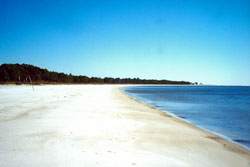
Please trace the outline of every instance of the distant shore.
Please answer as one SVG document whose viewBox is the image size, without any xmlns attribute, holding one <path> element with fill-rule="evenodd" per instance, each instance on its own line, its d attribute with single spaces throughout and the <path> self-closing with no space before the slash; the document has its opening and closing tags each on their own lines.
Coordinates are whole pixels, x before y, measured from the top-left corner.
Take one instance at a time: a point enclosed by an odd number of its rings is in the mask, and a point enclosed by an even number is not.
<svg viewBox="0 0 250 167">
<path fill-rule="evenodd" d="M 131 85 L 149 85 L 147 86 L 153 85 L 162 86 L 160 85 L 165 86 L 211 86 L 209 85 L 200 85 L 184 84 L 146 84 L 128 83 L 130 84 L 126 83 L 117 84 L 115 83 L 72 83 L 56 82 L 33 82 L 32 84 L 28 82 L 0 82 L 0 85 L 126 85 L 124 86 Z M 217 86 L 215 85 L 210 85 L 213 86 Z"/>
<path fill-rule="evenodd" d="M 82 75 L 77 75 L 67 74 L 60 72 L 49 71 L 45 69 L 35 66 L 28 64 L 3 64 L 1 65 L 0 66 L 0 82 L 4 82 L 8 83 L 9 82 L 13 82 L 19 85 L 19 84 L 34 83 L 40 84 L 41 83 L 54 83 L 61 84 L 59 83 L 70 84 L 125 84 L 180 84 L 184 85 L 197 84 L 197 82 L 193 83 L 186 81 L 175 81 L 163 79 L 159 80 L 155 79 L 141 79 L 137 77 L 138 78 L 123 78 L 115 77 L 117 78 L 107 77 L 102 78 L 100 77 L 90 77 Z"/>
<path fill-rule="evenodd" d="M 129 96 L 123 93 L 119 88 L 125 85 L 44 85 L 35 87 L 35 91 L 32 90 L 29 85 L 18 86 L 12 85 L 0 85 L 0 91 L 1 95 L 0 100 L 1 104 L 0 111 L 0 129 L 1 133 L 0 144 L 0 166 L 36 166 L 125 166 L 138 166 L 145 167 L 162 166 L 219 167 L 223 166 L 228 167 L 246 167 L 250 165 L 250 152 L 238 145 L 225 140 L 215 135 L 205 131 L 181 120 L 170 116 L 150 106 L 134 100 Z"/>
</svg>

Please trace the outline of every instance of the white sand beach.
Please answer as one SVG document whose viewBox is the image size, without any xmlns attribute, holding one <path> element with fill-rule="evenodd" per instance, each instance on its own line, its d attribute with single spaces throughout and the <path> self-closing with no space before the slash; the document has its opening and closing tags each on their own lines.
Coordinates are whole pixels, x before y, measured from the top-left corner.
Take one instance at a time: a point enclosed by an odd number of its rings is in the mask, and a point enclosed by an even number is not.
<svg viewBox="0 0 250 167">
<path fill-rule="evenodd" d="M 35 92 L 30 85 L 0 85 L 0 167 L 7 167 L 90 167 L 127 167 L 131 166 L 142 167 L 250 167 L 250 152 L 239 146 L 198 128 L 181 120 L 169 116 L 158 110 L 134 100 L 120 91 L 118 85 L 48 85 L 34 86 Z"/>
</svg>

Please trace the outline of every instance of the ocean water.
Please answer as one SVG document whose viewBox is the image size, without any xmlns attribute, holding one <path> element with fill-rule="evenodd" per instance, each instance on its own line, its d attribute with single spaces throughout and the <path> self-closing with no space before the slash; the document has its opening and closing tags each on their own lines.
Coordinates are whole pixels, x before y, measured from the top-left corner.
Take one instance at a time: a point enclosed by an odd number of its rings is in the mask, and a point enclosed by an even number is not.
<svg viewBox="0 0 250 167">
<path fill-rule="evenodd" d="M 174 116 L 178 117 L 199 127 L 219 135 L 225 139 L 230 140 L 239 144 L 250 150 L 250 87 L 232 86 L 133 86 L 121 88 L 123 91 L 134 98 L 157 108 Z"/>
</svg>

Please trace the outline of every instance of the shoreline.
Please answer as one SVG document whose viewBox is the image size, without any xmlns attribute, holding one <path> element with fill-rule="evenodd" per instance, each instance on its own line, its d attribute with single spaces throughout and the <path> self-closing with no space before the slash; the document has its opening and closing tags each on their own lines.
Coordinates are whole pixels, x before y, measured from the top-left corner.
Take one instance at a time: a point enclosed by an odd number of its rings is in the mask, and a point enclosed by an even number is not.
<svg viewBox="0 0 250 167">
<path fill-rule="evenodd" d="M 139 100 L 133 97 L 128 94 L 123 90 L 121 88 L 126 87 L 128 86 L 122 86 L 120 87 L 120 91 L 124 94 L 130 98 L 130 99 L 147 106 L 148 107 L 158 110 L 158 111 L 163 113 L 167 115 L 180 120 L 195 127 L 196 128 L 201 129 L 199 130 L 204 131 L 208 133 L 212 133 L 211 134 L 221 138 L 222 139 L 232 143 L 235 144 L 243 149 L 244 149 L 249 152 L 250 152 L 250 148 L 249 148 L 246 146 L 239 143 L 224 135 L 207 129 L 193 123 L 183 118 L 179 117 L 173 113 L 166 111 L 164 111 L 160 109 L 155 106 L 153 106 L 145 102 Z M 131 85 L 127 85 L 129 86 Z M 133 84 L 132 86 L 134 86 Z"/>
<path fill-rule="evenodd" d="M 123 86 L 120 88 L 120 91 L 131 98 L 131 99 L 143 104 L 149 107 L 151 107 L 164 113 L 168 115 L 183 121 L 196 127 L 202 130 L 217 136 L 227 141 L 235 144 L 250 152 L 250 147 L 248 147 L 242 144 L 237 142 L 232 139 L 231 138 L 219 133 L 213 131 L 202 127 L 202 126 L 197 125 L 193 123 L 186 119 L 180 117 L 175 114 L 168 111 L 165 111 L 160 109 L 155 106 L 153 106 L 145 102 L 139 100 L 133 97 L 128 94 L 123 90 L 121 88 L 126 87 L 128 86 Z M 133 85 L 131 86 L 136 86 L 134 85 Z"/>
<path fill-rule="evenodd" d="M 149 104 L 145 102 L 139 100 L 132 96 L 131 96 L 128 94 L 123 90 L 122 89 L 124 87 L 128 87 L 126 86 L 121 86 L 120 90 L 122 91 L 121 92 L 130 97 L 131 97 L 131 99 L 139 102 L 153 108 L 162 112 L 173 117 L 181 120 L 198 128 L 199 128 L 204 131 L 208 132 L 217 136 L 225 140 L 235 144 L 238 145 L 244 149 L 245 149 L 250 152 L 250 147 L 244 145 L 236 141 L 235 141 L 229 137 L 228 137 L 224 135 L 213 131 L 202 127 L 202 126 L 197 125 L 188 120 L 184 118 L 182 118 L 173 113 L 169 112 L 171 111 L 166 111 L 162 110 L 159 108 L 155 106 Z M 130 86 L 137 86 L 137 85 L 127 85 Z M 190 85 L 193 86 L 201 86 L 199 85 Z M 206 86 L 212 86 L 210 85 L 203 85 Z M 138 85 L 138 87 L 139 86 L 141 85 Z M 223 85 L 218 85 L 221 86 Z M 235 86 L 238 87 L 240 86 Z M 188 84 L 187 86 L 189 86 Z M 215 84 L 214 86 L 216 86 Z"/>
<path fill-rule="evenodd" d="M 4 96 L 0 97 L 0 101 L 3 105 L 0 108 L 0 130 L 1 134 L 0 143 L 0 166 L 36 166 L 92 166 L 96 167 L 101 166 L 126 166 L 150 167 L 157 166 L 164 167 L 168 166 L 173 167 L 177 166 L 204 167 L 225 167 L 232 166 L 247 167 L 250 163 L 250 152 L 236 144 L 201 129 L 192 124 L 171 116 L 147 104 L 142 103 L 134 99 L 120 90 L 121 87 L 126 85 L 49 85 L 37 86 L 34 91 L 28 86 L 19 87 L 14 86 L 0 86 L 0 93 Z"/>
</svg>

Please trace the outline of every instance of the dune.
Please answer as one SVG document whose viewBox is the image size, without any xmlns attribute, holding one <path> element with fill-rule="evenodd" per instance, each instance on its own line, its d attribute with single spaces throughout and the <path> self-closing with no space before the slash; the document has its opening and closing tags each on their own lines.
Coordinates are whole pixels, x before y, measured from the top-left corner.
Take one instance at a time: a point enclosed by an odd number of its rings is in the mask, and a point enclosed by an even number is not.
<svg viewBox="0 0 250 167">
<path fill-rule="evenodd" d="M 122 85 L 48 85 L 34 86 L 34 92 L 31 86 L 27 85 L 0 85 L 0 92 L 0 166 L 7 167 L 23 166 L 28 167 L 39 166 L 44 167 L 55 166 L 76 167 L 80 166 L 89 167 L 127 167 L 131 166 L 144 167 L 236 167 L 250 167 L 250 152 L 238 145 L 225 140 L 215 135 L 205 131 L 193 125 L 176 118 L 170 116 L 154 108 L 134 100 L 119 89 Z"/>
</svg>

